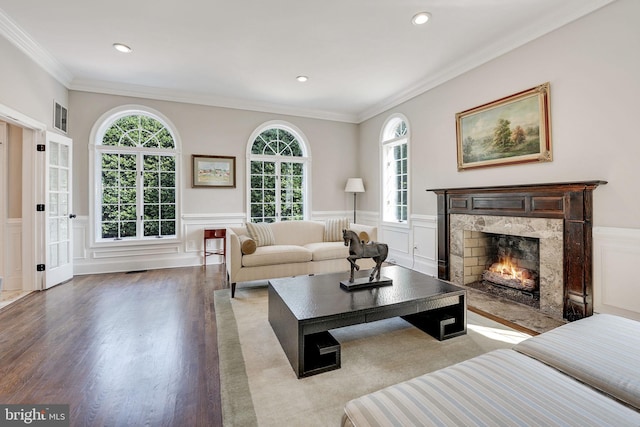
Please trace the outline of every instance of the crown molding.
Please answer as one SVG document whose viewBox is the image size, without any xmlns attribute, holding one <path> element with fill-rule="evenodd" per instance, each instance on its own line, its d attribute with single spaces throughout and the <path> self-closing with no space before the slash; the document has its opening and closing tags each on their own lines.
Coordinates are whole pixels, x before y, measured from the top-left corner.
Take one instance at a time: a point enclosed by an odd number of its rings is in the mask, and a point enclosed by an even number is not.
<svg viewBox="0 0 640 427">
<path fill-rule="evenodd" d="M 68 88 L 73 78 L 73 76 L 57 59 L 44 49 L 12 20 L 1 8 L 0 10 L 0 34 L 13 44 L 49 74 L 63 85 Z"/>
<path fill-rule="evenodd" d="M 474 54 L 455 63 L 435 75 L 431 75 L 411 86 L 364 111 L 358 115 L 357 123 L 361 123 L 375 116 L 393 108 L 446 82 L 547 34 L 564 26 L 617 0 L 586 0 L 578 7 L 563 7 L 560 2 L 553 17 L 546 19 L 543 26 L 537 21 L 519 31 L 492 44 Z"/>
<path fill-rule="evenodd" d="M 344 114 L 327 111 L 301 109 L 297 107 L 286 106 L 238 99 L 228 98 L 205 94 L 180 91 L 174 91 L 160 88 L 137 85 L 132 85 L 101 81 L 80 80 L 74 79 L 69 88 L 71 90 L 141 98 L 210 106 L 293 116 L 350 123 L 356 124 L 357 115 Z"/>
</svg>

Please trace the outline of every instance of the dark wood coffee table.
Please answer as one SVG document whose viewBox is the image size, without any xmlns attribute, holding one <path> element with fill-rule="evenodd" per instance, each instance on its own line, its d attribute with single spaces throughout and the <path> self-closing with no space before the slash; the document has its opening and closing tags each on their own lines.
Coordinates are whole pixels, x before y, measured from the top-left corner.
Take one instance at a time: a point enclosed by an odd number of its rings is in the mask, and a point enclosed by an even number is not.
<svg viewBox="0 0 640 427">
<path fill-rule="evenodd" d="M 426 332 L 441 340 L 465 334 L 467 329 L 466 310 L 466 290 L 433 277 L 398 266 L 391 266 L 382 268 L 382 275 L 393 280 L 392 285 L 346 291 L 340 287 L 340 281 L 348 279 L 349 273 L 339 273 L 278 279 L 270 280 L 268 289 L 269 307 L 269 321 L 298 378 L 340 368 L 340 345 L 328 331 L 337 328 L 400 316 Z M 369 271 L 359 271 L 355 278 L 368 276 Z"/>
</svg>

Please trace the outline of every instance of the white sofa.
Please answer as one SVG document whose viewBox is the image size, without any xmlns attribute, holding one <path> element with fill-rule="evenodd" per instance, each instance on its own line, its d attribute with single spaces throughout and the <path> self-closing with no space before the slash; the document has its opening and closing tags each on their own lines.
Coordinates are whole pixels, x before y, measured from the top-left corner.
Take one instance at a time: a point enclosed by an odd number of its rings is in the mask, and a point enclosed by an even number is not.
<svg viewBox="0 0 640 427">
<path fill-rule="evenodd" d="M 246 226 L 240 227 L 231 227 L 227 229 L 226 267 L 228 279 L 231 285 L 231 296 L 235 297 L 236 283 L 276 278 L 350 271 L 350 265 L 347 259 L 349 252 L 342 239 L 341 229 L 338 237 L 335 229 L 337 222 L 325 221 L 285 221 L 268 224 L 273 238 L 272 244 L 262 246 L 258 244 L 253 253 L 243 253 L 243 247 L 251 236 Z M 348 228 L 373 242 L 377 239 L 377 228 L 360 224 L 349 224 L 347 219 Z M 370 259 L 362 259 L 357 262 L 361 269 L 373 268 L 376 264 Z"/>
</svg>

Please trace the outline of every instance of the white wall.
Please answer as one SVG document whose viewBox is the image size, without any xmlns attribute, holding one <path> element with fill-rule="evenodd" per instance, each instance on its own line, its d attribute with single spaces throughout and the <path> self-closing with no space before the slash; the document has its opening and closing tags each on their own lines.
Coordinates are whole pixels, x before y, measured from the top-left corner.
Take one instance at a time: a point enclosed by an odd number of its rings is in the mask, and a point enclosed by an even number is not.
<svg viewBox="0 0 640 427">
<path fill-rule="evenodd" d="M 67 89 L 8 41 L 0 36 L 0 53 L 2 57 L 2 68 L 0 74 L 0 103 L 13 109 L 35 120 L 45 124 L 49 130 L 53 130 L 53 113 L 54 99 L 64 106 L 68 105 L 68 93 Z"/>
<path fill-rule="evenodd" d="M 74 210 L 78 217 L 74 224 L 76 273 L 137 269 L 142 265 L 148 268 L 197 264 L 201 262 L 202 228 L 241 225 L 246 214 L 246 149 L 252 132 L 263 123 L 274 120 L 283 120 L 295 126 L 304 134 L 311 149 L 311 182 L 312 186 L 311 217 L 345 215 L 352 211 L 352 199 L 344 191 L 344 185 L 358 165 L 357 144 L 358 127 L 354 124 L 224 108 L 75 91 L 71 91 L 69 113 L 70 119 L 69 132 L 74 141 Z M 95 249 L 89 239 L 89 140 L 92 127 L 103 114 L 116 107 L 129 104 L 145 105 L 161 112 L 176 128 L 181 142 L 182 162 L 182 240 L 179 244 L 155 245 L 151 254 L 148 247 L 119 249 Z M 236 156 L 236 189 L 191 188 L 191 154 Z"/>
<path fill-rule="evenodd" d="M 245 189 L 246 147 L 252 132 L 263 123 L 273 120 L 284 120 L 294 125 L 304 133 L 311 148 L 312 164 L 312 183 L 315 187 L 312 199 L 312 211 L 342 211 L 351 209 L 350 199 L 344 194 L 344 184 L 357 163 L 357 125 L 352 124 L 216 107 L 71 91 L 70 96 L 70 135 L 74 141 L 74 207 L 79 215 L 88 215 L 88 145 L 91 128 L 102 114 L 117 106 L 129 104 L 144 105 L 158 110 L 176 126 L 182 143 L 183 191 L 183 213 L 189 214 L 232 213 L 245 213 Z M 237 185 L 235 189 L 213 189 L 191 188 L 191 154 L 202 154 L 236 156 L 237 168 Z"/>
<path fill-rule="evenodd" d="M 434 218 L 436 213 L 436 196 L 426 189 L 530 183 L 563 182 L 600 179 L 610 182 L 594 190 L 594 225 L 600 227 L 596 239 L 609 227 L 634 231 L 640 229 L 640 191 L 638 185 L 638 162 L 640 158 L 639 134 L 632 129 L 639 113 L 640 83 L 640 30 L 635 19 L 640 15 L 640 0 L 618 0 L 604 8 L 479 67 L 361 124 L 360 131 L 360 151 L 363 163 L 377 165 L 380 128 L 391 113 L 400 112 L 408 118 L 411 131 L 411 210 L 413 219 Z M 457 171 L 455 114 L 468 109 L 535 86 L 550 81 L 553 162 Z M 371 211 L 380 209 L 378 168 L 361 168 L 369 190 L 360 199 L 362 208 Z M 405 239 L 406 251 L 410 252 L 416 246 L 431 249 L 434 243 L 427 234 L 408 230 Z M 640 256 L 637 251 L 627 257 L 636 261 L 625 266 L 617 276 L 633 277 L 631 266 L 640 264 Z M 600 292 L 607 287 L 606 275 L 595 275 L 594 284 Z M 640 300 L 635 299 L 635 310 L 640 313 Z M 600 271 L 602 266 L 596 265 L 593 269 Z"/>
<path fill-rule="evenodd" d="M 633 0 L 621 0 L 425 93 L 391 110 L 361 124 L 360 151 L 365 163 L 378 164 L 379 132 L 385 119 L 394 112 L 402 112 L 410 121 L 412 148 L 412 213 L 434 215 L 436 211 L 435 195 L 424 191 L 430 188 L 500 185 L 510 183 L 556 182 L 603 179 L 610 183 L 595 190 L 595 225 L 640 228 L 640 198 L 627 196 L 637 180 L 637 165 L 640 154 L 639 137 L 628 126 L 637 120 L 640 91 L 640 32 L 634 18 L 640 14 L 640 2 Z M 488 168 L 457 172 L 455 114 L 548 81 L 551 85 L 551 113 L 554 162 Z M 361 199 L 362 209 L 378 210 L 378 168 L 363 169 L 370 190 Z M 609 209 L 614 204 L 620 208 Z"/>
</svg>

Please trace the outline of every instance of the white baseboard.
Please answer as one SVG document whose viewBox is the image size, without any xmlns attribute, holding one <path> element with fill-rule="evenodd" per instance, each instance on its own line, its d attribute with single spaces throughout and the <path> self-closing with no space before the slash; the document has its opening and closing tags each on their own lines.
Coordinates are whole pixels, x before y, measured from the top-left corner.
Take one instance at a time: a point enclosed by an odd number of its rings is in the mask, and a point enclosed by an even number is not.
<svg viewBox="0 0 640 427">
<path fill-rule="evenodd" d="M 108 260 L 102 259 L 86 260 L 74 263 L 74 275 L 80 275 L 123 272 L 172 268 L 202 266 L 202 256 L 190 254 L 178 254 L 170 257 L 164 256 L 160 258 L 150 259 L 134 258 L 136 259 L 112 259 Z M 210 256 L 207 260 L 207 265 L 213 265 L 222 263 L 221 257 Z M 214 260 L 214 258 L 219 258 L 219 260 Z"/>
</svg>

